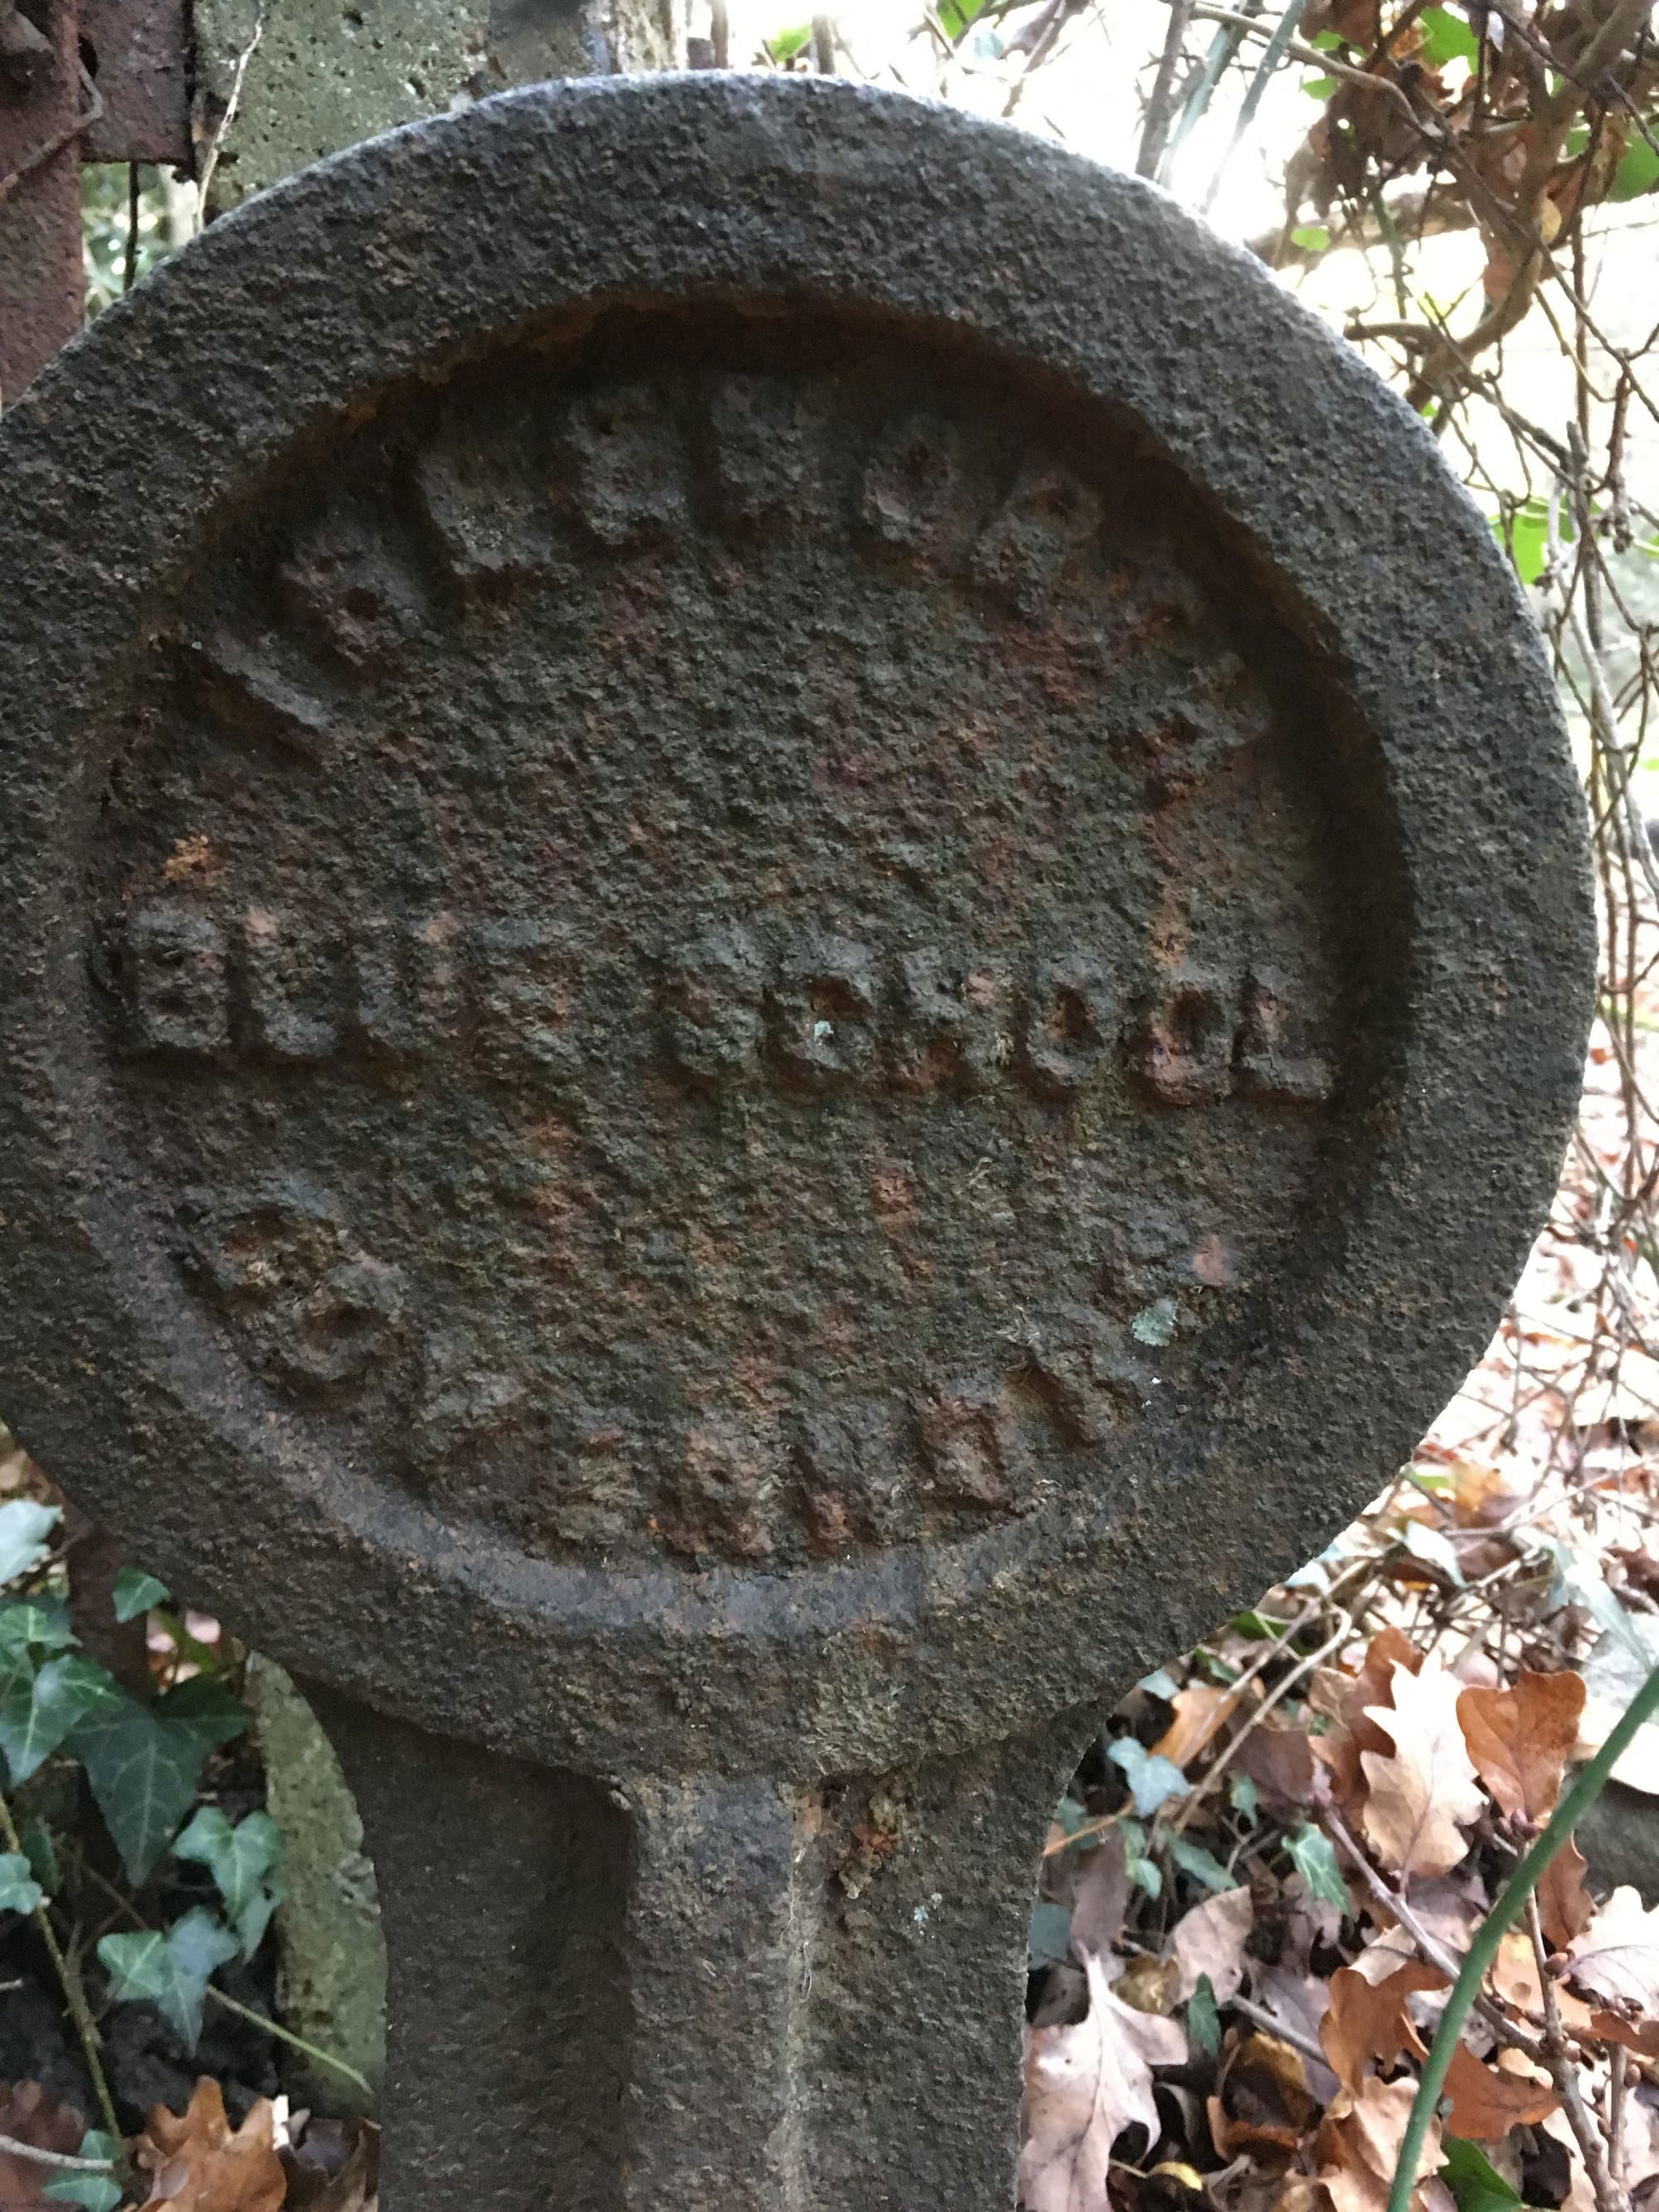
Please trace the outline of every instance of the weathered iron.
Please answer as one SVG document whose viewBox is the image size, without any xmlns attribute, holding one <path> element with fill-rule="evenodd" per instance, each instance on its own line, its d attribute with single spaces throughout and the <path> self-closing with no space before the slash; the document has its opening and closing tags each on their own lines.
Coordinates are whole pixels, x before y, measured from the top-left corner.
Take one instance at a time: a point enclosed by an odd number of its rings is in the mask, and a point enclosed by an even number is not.
<svg viewBox="0 0 1659 2212">
<path fill-rule="evenodd" d="M 1397 1462 L 1480 1348 L 1548 1200 L 1577 1091 L 1593 961 L 1581 805 L 1544 663 L 1506 568 L 1418 423 L 1333 337 L 1152 189 L 966 117 L 823 82 L 701 76 L 542 88 L 374 142 L 246 205 L 119 307 L 32 391 L 0 435 L 0 654 L 5 662 L 0 1401 L 21 1437 L 149 1562 L 307 1678 L 356 1788 L 378 1866 L 391 1954 L 388 2201 L 848 2211 L 1010 2201 L 1024 1928 L 1045 1812 L 1105 1694 L 1316 1549 Z"/>
<path fill-rule="evenodd" d="M 7 406 L 80 328 L 83 308 L 81 162 L 191 163 L 185 0 L 0 0 L 0 410 Z"/>
</svg>

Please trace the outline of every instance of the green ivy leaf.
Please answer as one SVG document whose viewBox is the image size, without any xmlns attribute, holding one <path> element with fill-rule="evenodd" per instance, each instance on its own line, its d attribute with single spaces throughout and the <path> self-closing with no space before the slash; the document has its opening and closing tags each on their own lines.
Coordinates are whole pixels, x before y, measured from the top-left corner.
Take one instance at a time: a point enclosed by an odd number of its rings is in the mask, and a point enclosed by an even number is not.
<svg viewBox="0 0 1659 2212">
<path fill-rule="evenodd" d="M 988 0 L 940 0 L 938 14 L 941 27 L 953 42 L 961 40 L 984 10 Z"/>
<path fill-rule="evenodd" d="M 51 1533 L 61 1518 L 60 1509 L 44 1505 L 32 1499 L 18 1498 L 0 1505 L 0 1585 L 34 1570 L 46 1557 Z"/>
<path fill-rule="evenodd" d="M 1122 1770 L 1132 1792 L 1135 1814 L 1143 1820 L 1151 1817 L 1165 1802 L 1188 1795 L 1190 1788 L 1181 1768 L 1164 1756 L 1148 1752 L 1133 1736 L 1117 1737 L 1107 1747 L 1109 1758 Z"/>
<path fill-rule="evenodd" d="M 88 2212 L 113 2212 L 124 2193 L 113 2174 L 66 2172 L 44 2183 L 41 2196 L 78 2204 L 86 2208 Z M 100 2130 L 88 2130 L 83 2137 L 77 2154 L 81 2158 L 104 2160 L 117 2167 L 121 2159 L 121 2145 L 115 2137 Z"/>
<path fill-rule="evenodd" d="M 29 1860 L 21 1853 L 0 1853 L 0 1911 L 32 1912 L 44 1900 L 45 1892 L 34 1879 Z"/>
<path fill-rule="evenodd" d="M 1146 1857 L 1135 1859 L 1129 1866 L 1130 1880 L 1155 1900 L 1161 1899 L 1164 1886 L 1162 1871 L 1154 1860 Z"/>
<path fill-rule="evenodd" d="M 33 1819 L 26 1822 L 21 1828 L 20 1839 L 33 1876 L 48 1897 L 55 1893 L 59 1887 L 60 1873 L 55 1845 L 50 1831 L 40 1820 Z"/>
<path fill-rule="evenodd" d="M 1069 1948 L 1072 1918 L 1071 1908 L 1048 1900 L 1041 1900 L 1033 1907 L 1029 1939 L 1029 1961 L 1032 1972 L 1066 1959 Z"/>
<path fill-rule="evenodd" d="M 1231 1625 L 1235 1632 L 1252 1640 L 1267 1640 L 1281 1635 L 1289 1623 L 1261 1613 L 1259 1610 L 1249 1609 L 1235 1615 Z"/>
<path fill-rule="evenodd" d="M 1191 2040 L 1206 2055 L 1214 2057 L 1219 2052 L 1221 2036 L 1218 2007 L 1211 1979 L 1206 1974 L 1201 1974 L 1187 2007 L 1187 2024 Z"/>
<path fill-rule="evenodd" d="M 1299 249 L 1313 252 L 1322 252 L 1329 247 L 1331 241 L 1329 228 L 1323 225 L 1310 225 L 1294 228 L 1290 234 L 1291 242 Z"/>
<path fill-rule="evenodd" d="M 120 2001 L 153 2001 L 179 2035 L 187 2050 L 193 2052 L 199 2037 L 206 1984 L 212 1972 L 237 1954 L 237 1941 L 212 1914 L 197 1907 L 164 1933 L 151 1931 L 106 1936 L 98 1944 L 98 1955 L 111 1976 L 112 1994 Z"/>
<path fill-rule="evenodd" d="M 1456 1587 L 1464 1588 L 1466 1580 L 1455 1547 L 1445 1533 L 1429 1528 L 1413 1519 L 1403 1523 L 1402 1538 L 1405 1551 L 1443 1574 Z"/>
<path fill-rule="evenodd" d="M 1186 1874 L 1215 1894 L 1237 1886 L 1236 1878 L 1206 1850 L 1179 1834 L 1170 1838 L 1169 1849 L 1170 1858 Z"/>
<path fill-rule="evenodd" d="M 807 47 L 811 37 L 811 27 L 809 23 L 784 29 L 765 41 L 767 52 L 774 64 L 785 64 L 796 58 Z"/>
<path fill-rule="evenodd" d="M 14 1783 L 22 1783 L 91 1716 L 125 1695 L 106 1670 L 78 1652 L 67 1652 L 49 1659 L 31 1674 L 16 1674 L 0 1680 L 0 1744 Z"/>
<path fill-rule="evenodd" d="M 1286 1837 L 1286 1848 L 1295 1867 L 1303 1874 L 1310 1899 L 1339 1906 L 1345 1914 L 1352 1908 L 1331 1840 L 1314 1825 L 1305 1822 Z"/>
<path fill-rule="evenodd" d="M 1476 2143 L 1449 2136 L 1443 2140 L 1444 2163 L 1439 2171 L 1458 2206 L 1458 2212 L 1513 2212 L 1524 2200 L 1494 2169 Z"/>
<path fill-rule="evenodd" d="M 128 1622 L 167 1600 L 170 1593 L 158 1579 L 140 1569 L 128 1565 L 121 1568 L 115 1577 L 112 1594 L 115 1616 L 119 1622 Z"/>
<path fill-rule="evenodd" d="M 218 1808 L 202 1806 L 173 1844 L 174 1856 L 207 1865 L 218 1888 L 228 1918 L 236 1930 L 244 1959 L 251 1958 L 262 1937 L 278 1899 L 275 1886 L 266 1881 L 283 1857 L 283 1838 L 276 1821 L 264 1811 L 252 1812 L 234 1826 Z"/>
<path fill-rule="evenodd" d="M 1322 101 L 1328 100 L 1337 88 L 1338 81 L 1334 77 L 1328 76 L 1303 79 L 1300 88 L 1309 97 Z"/>
<path fill-rule="evenodd" d="M 1257 1820 L 1259 1808 L 1259 1787 L 1255 1779 L 1248 1776 L 1235 1777 L 1230 1786 L 1229 1796 L 1231 1807 L 1252 1824 Z"/>
<path fill-rule="evenodd" d="M 1609 195 L 1613 201 L 1626 201 L 1646 195 L 1659 186 L 1659 150 L 1644 138 L 1637 136 L 1628 146 L 1615 172 Z M 1659 115 L 1650 120 L 1648 127 L 1659 138 Z"/>
<path fill-rule="evenodd" d="M 114 1700 L 103 1703 L 74 1729 L 68 1746 L 83 1762 L 96 1802 L 131 1881 L 144 1881 L 169 1843 L 192 1803 L 210 1744 L 204 1745 L 187 1722 L 182 1725 L 165 1716 L 166 1698 L 149 1708 L 118 1688 Z"/>
<path fill-rule="evenodd" d="M 46 1651 L 65 1649 L 76 1641 L 64 1600 L 49 1595 L 38 1595 L 0 1603 L 0 1655 L 17 1654 L 30 1649 Z"/>
<path fill-rule="evenodd" d="M 155 1704 L 153 1710 L 164 1723 L 190 1735 L 204 1760 L 212 1750 L 246 1731 L 252 1717 L 247 1707 L 227 1690 L 218 1678 L 204 1674 L 194 1676 L 165 1692 Z"/>
<path fill-rule="evenodd" d="M 1445 5 L 1426 7 L 1417 20 L 1424 35 L 1423 58 L 1430 67 L 1437 69 L 1461 58 L 1473 69 L 1479 67 L 1480 44 L 1468 23 Z"/>
<path fill-rule="evenodd" d="M 1547 562 L 1548 544 L 1548 510 L 1541 499 L 1529 499 L 1508 515 L 1494 518 L 1493 527 L 1500 543 L 1506 547 L 1520 580 L 1528 586 L 1537 583 Z M 1564 534 L 1571 536 L 1563 516 Z"/>
</svg>

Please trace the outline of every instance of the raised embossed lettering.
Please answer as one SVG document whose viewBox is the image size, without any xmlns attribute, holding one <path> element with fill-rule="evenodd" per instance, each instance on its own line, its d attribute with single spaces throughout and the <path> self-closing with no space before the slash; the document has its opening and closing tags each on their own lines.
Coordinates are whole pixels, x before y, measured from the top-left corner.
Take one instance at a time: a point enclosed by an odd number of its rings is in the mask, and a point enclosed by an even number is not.
<svg viewBox="0 0 1659 2212">
<path fill-rule="evenodd" d="M 896 963 L 898 1017 L 892 1053 L 894 1076 L 902 1087 L 918 1091 L 945 1087 L 973 1091 L 989 1085 L 1013 1058 L 1012 995 L 1008 978 L 1000 967 L 927 949 L 904 954 Z"/>
<path fill-rule="evenodd" d="M 864 473 L 860 504 L 863 519 L 878 543 L 908 559 L 933 565 L 944 564 L 957 552 L 972 525 L 959 433 L 947 422 L 923 414 L 899 421 L 880 435 Z"/>
<path fill-rule="evenodd" d="M 825 496 L 820 460 L 823 425 L 811 403 L 811 394 L 800 392 L 795 380 L 757 374 L 728 374 L 714 380 L 708 392 L 708 406 L 718 507 L 725 522 L 753 529 L 793 526 L 820 518 Z"/>
<path fill-rule="evenodd" d="M 1009 1411 L 1001 1383 L 975 1376 L 942 1385 L 922 1406 L 919 1418 L 920 1439 L 933 1493 L 951 1503 L 988 1509 L 1001 1508 L 1008 1503 Z"/>
<path fill-rule="evenodd" d="M 664 541 L 684 530 L 687 521 L 686 445 L 664 389 L 651 380 L 641 381 L 581 396 L 571 406 L 568 428 L 577 508 L 593 536 L 611 550 L 634 550 Z"/>
<path fill-rule="evenodd" d="M 880 1400 L 864 1400 L 811 1415 L 803 1424 L 797 1448 L 802 1508 L 811 1547 L 828 1555 L 841 1553 L 857 1542 L 891 1544 L 915 1532 L 915 1505 L 895 1407 Z"/>
<path fill-rule="evenodd" d="M 1270 969 L 1247 977 L 1237 1059 L 1239 1088 L 1245 1097 L 1276 1103 L 1311 1104 L 1328 1100 L 1334 1089 L 1334 1070 L 1328 1054 L 1320 1048 L 1315 1027 L 1306 1011 L 1306 995 L 1281 974 Z"/>
<path fill-rule="evenodd" d="M 246 1193 L 216 1198 L 197 1194 L 181 1207 L 186 1232 L 183 1264 L 242 1325 L 256 1360 L 280 1381 L 301 1389 L 335 1391 L 362 1382 L 383 1358 L 402 1322 L 406 1292 L 401 1272 L 368 1254 L 352 1234 L 336 1200 L 300 1176 L 278 1176 Z"/>
<path fill-rule="evenodd" d="M 753 939 L 739 927 L 713 933 L 687 949 L 672 967 L 665 990 L 668 1039 L 673 1060 L 681 1071 L 700 1083 L 712 1085 L 741 1078 L 757 1070 L 764 1035 L 764 963 Z"/>
<path fill-rule="evenodd" d="M 1084 955 L 1073 954 L 1037 963 L 1026 996 L 1021 1032 L 1020 1067 L 1026 1081 L 1039 1093 L 1058 1099 L 1072 1098 L 1094 1078 L 1115 1041 L 1120 1018 L 1119 993 L 1099 963 Z"/>
<path fill-rule="evenodd" d="M 768 997 L 772 1045 L 780 1070 L 787 1081 L 817 1091 L 854 1085 L 873 1067 L 876 1052 L 875 1018 L 880 988 L 875 956 L 866 945 L 827 936 L 803 944 L 787 957 Z"/>
<path fill-rule="evenodd" d="M 316 1062 L 331 1057 L 339 1038 L 337 965 L 332 951 L 318 933 L 290 916 L 253 907 L 240 917 L 239 969 L 252 1041 L 258 1048 L 278 1060 Z"/>
<path fill-rule="evenodd" d="M 137 1042 L 144 1050 L 211 1055 L 226 1049 L 230 1041 L 226 946 L 223 931 L 210 917 L 190 907 L 160 902 L 137 910 L 125 920 L 123 962 Z"/>
<path fill-rule="evenodd" d="M 975 580 L 1011 600 L 1022 613 L 1033 617 L 1049 606 L 1055 583 L 1065 568 L 1098 532 L 1101 516 L 1100 496 L 1066 468 L 1030 461 L 1022 469 L 1007 498 L 978 540 L 969 567 Z"/>
<path fill-rule="evenodd" d="M 1141 1085 L 1157 1102 L 1166 1106 L 1189 1107 L 1213 1103 L 1225 1097 L 1231 1089 L 1237 988 L 1223 978 L 1196 970 L 1182 970 L 1150 1000 L 1134 1038 L 1131 1064 Z"/>
</svg>

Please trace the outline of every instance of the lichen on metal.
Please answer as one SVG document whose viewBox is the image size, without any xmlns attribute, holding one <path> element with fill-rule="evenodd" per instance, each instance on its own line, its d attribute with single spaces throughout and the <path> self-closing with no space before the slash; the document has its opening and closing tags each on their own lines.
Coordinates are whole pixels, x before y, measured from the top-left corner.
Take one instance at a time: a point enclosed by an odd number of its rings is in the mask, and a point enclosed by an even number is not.
<svg viewBox="0 0 1659 2212">
<path fill-rule="evenodd" d="M 392 1931 L 393 2060 L 445 2035 L 479 2079 L 503 1976 L 520 2025 L 554 1943 L 629 2118 L 593 2154 L 629 2202 L 811 2206 L 971 2201 L 1005 2170 L 1012 2121 L 985 2087 L 1014 2048 L 1026 1850 L 1088 1705 L 1315 1550 L 1394 1467 L 1483 1344 L 1548 1200 L 1577 1091 L 1592 962 L 1581 804 L 1543 659 L 1507 570 L 1420 427 L 1335 340 L 1149 188 L 968 118 L 830 83 L 700 77 L 537 89 L 385 138 L 246 207 L 99 325 L 0 435 L 13 500 L 0 526 L 6 933 L 0 1390 L 17 1432 L 168 1576 L 312 1680 L 364 1800 Z M 410 1803 L 439 1790 L 503 1808 L 472 1886 L 545 1912 L 468 1959 L 421 1952 L 441 1865 Z M 938 2063 L 936 2129 L 901 2148 L 904 2045 L 880 1950 L 925 1939 L 924 2012 L 971 1973 L 981 2034 Z M 527 2129 L 582 2102 L 568 2037 L 515 2080 Z M 626 2004 L 586 1950 L 607 1927 L 632 1968 Z M 738 1954 L 748 1978 L 712 1992 L 697 1963 Z"/>
</svg>

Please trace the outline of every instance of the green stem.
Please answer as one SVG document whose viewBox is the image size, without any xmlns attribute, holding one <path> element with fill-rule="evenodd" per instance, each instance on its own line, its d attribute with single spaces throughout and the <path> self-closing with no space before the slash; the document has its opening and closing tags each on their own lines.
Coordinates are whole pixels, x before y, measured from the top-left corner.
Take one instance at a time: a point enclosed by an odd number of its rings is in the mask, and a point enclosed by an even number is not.
<svg viewBox="0 0 1659 2212">
<path fill-rule="evenodd" d="M 70 1967 L 52 1926 L 45 1898 L 33 1909 L 33 1916 L 56 1973 L 78 2036 L 106 2132 L 118 2145 L 123 2136 L 100 2057 L 98 2032 L 87 2006 L 77 1973 Z M 9 1802 L 0 1792 L 0 1833 L 9 1851 L 22 1856 L 22 1846 Z"/>
<path fill-rule="evenodd" d="M 329 2052 L 308 2042 L 268 2017 L 234 1998 L 210 1981 L 205 1993 L 217 2002 L 307 2057 L 349 2079 L 373 2101 L 375 2094 L 370 2082 L 355 2068 Z"/>
<path fill-rule="evenodd" d="M 308 2042 L 267 2016 L 228 1995 L 210 1980 L 206 1985 L 206 1995 L 276 2039 L 283 2041 L 308 2057 L 349 2078 L 373 2101 L 378 2101 L 372 2084 L 356 2069 L 326 2051 Z M 137 1911 L 132 1900 L 118 1891 L 82 1858 L 81 1863 L 83 1871 L 99 1886 L 136 1928 L 152 1933 L 149 1923 Z"/>
<path fill-rule="evenodd" d="M 1659 1709 L 1659 1668 L 1656 1665 L 1596 1755 L 1583 1767 L 1540 1837 L 1517 1865 L 1475 1936 L 1447 2003 L 1420 2080 L 1391 2186 L 1388 2212 L 1407 2212 L 1417 2168 L 1465 2021 L 1497 1957 L 1502 1938 L 1518 1917 L 1545 1871 L 1601 1790 L 1612 1770 L 1639 1729 Z"/>
</svg>

